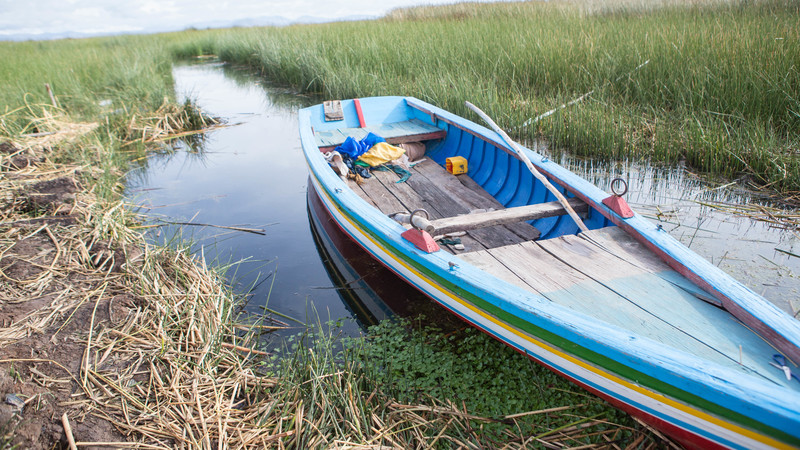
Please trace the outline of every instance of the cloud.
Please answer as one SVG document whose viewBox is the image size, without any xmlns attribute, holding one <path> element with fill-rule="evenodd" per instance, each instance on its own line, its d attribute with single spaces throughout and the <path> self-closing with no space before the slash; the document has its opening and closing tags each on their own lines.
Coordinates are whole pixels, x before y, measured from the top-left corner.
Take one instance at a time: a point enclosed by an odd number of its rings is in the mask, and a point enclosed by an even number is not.
<svg viewBox="0 0 800 450">
<path fill-rule="evenodd" d="M 420 0 L 352 0 L 348 1 L 312 0 L 239 0 L 232 2 L 225 0 L 29 0 L 0 0 L 0 36 L 26 35 L 32 37 L 44 34 L 67 35 L 79 33 L 152 32 L 184 29 L 194 24 L 213 23 L 222 25 L 249 18 L 282 17 L 289 20 L 297 20 L 303 17 L 313 16 L 333 20 L 350 16 L 378 16 L 393 8 L 419 4 Z M 453 0 L 426 0 L 428 4 L 449 3 Z"/>
<path fill-rule="evenodd" d="M 108 16 L 107 11 L 101 8 L 93 7 L 87 8 L 79 8 L 74 10 L 70 13 L 71 19 L 76 20 L 89 22 L 93 22 L 97 20 Z"/>
<path fill-rule="evenodd" d="M 181 9 L 171 1 L 165 2 L 151 1 L 147 1 L 138 7 L 139 11 L 146 15 L 162 14 L 169 13 L 177 13 Z"/>
</svg>

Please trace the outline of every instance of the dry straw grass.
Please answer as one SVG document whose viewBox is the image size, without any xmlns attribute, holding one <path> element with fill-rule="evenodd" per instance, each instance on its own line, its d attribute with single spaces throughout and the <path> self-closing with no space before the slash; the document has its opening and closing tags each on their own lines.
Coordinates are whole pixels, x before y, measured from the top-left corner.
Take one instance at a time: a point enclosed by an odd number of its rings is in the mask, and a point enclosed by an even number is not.
<svg viewBox="0 0 800 450">
<path fill-rule="evenodd" d="M 800 211 L 795 208 L 779 207 L 756 204 L 747 204 L 723 202 L 705 201 L 697 201 L 698 204 L 727 213 L 766 223 L 771 227 L 795 232 L 800 231 Z"/>
<path fill-rule="evenodd" d="M 136 142 L 140 142 L 144 144 L 161 142 L 167 140 L 203 133 L 210 127 L 220 125 L 220 121 L 201 112 L 193 105 L 189 103 L 179 106 L 165 99 L 163 103 L 155 112 L 143 115 L 135 114 L 131 115 L 126 128 L 126 145 Z"/>
</svg>

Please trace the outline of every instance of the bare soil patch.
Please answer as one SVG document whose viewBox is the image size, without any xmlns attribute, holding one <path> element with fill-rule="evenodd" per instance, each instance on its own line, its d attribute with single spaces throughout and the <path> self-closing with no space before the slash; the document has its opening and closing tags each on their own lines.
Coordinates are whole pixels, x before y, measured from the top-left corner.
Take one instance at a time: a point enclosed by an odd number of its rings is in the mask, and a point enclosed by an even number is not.
<svg viewBox="0 0 800 450">
<path fill-rule="evenodd" d="M 56 167 L 29 147 L 22 149 L 4 141 L 0 146 L 3 197 L 0 225 L 0 364 L 0 428 L 8 441 L 21 447 L 35 449 L 67 448 L 67 439 L 61 417 L 67 412 L 75 439 L 84 442 L 107 442 L 124 441 L 127 437 L 105 420 L 89 414 L 84 405 L 74 403 L 83 394 L 78 379 L 87 349 L 86 342 L 91 327 L 98 328 L 112 325 L 112 318 L 119 319 L 134 303 L 128 295 L 113 295 L 110 284 L 124 276 L 122 272 L 126 260 L 123 252 L 105 243 L 93 242 L 93 228 L 88 224 L 87 199 L 83 198 L 74 167 Z M 104 290 L 103 296 L 91 295 Z"/>
</svg>

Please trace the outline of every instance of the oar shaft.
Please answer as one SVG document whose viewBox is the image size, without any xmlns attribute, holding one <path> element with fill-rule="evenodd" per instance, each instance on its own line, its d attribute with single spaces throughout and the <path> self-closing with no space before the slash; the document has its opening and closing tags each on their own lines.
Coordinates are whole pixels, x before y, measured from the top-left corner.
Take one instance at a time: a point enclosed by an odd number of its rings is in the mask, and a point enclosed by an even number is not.
<svg viewBox="0 0 800 450">
<path fill-rule="evenodd" d="M 466 105 L 488 123 L 517 154 L 532 174 L 552 193 L 553 193 L 564 208 L 580 229 L 582 231 L 588 231 L 588 229 L 560 191 L 553 186 L 546 177 L 537 170 L 520 146 L 505 133 L 492 119 L 476 106 L 467 101 Z"/>
</svg>

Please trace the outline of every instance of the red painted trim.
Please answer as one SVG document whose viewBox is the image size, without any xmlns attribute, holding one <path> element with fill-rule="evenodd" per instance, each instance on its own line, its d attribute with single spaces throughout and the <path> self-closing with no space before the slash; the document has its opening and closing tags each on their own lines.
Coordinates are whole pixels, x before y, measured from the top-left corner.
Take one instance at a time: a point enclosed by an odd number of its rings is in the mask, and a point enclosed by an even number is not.
<svg viewBox="0 0 800 450">
<path fill-rule="evenodd" d="M 359 99 L 354 99 L 353 101 L 357 114 L 357 115 L 359 122 L 359 126 L 362 128 L 366 126 L 361 106 L 360 101 Z"/>
</svg>

